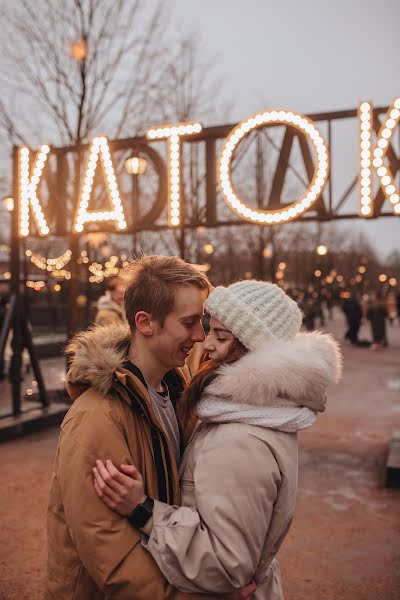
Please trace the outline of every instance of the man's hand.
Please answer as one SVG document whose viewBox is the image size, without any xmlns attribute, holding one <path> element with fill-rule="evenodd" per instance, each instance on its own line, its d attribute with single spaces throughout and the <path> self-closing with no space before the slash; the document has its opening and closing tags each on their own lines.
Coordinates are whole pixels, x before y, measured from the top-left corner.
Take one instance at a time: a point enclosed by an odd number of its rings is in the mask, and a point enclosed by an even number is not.
<svg viewBox="0 0 400 600">
<path fill-rule="evenodd" d="M 141 475 L 134 465 L 130 465 L 122 464 L 118 470 L 110 460 L 103 461 L 97 460 L 96 465 L 93 469 L 94 479 L 94 487 L 96 492 L 99 497 L 108 507 L 122 516 L 127 516 L 140 504 L 146 499 Z"/>
<path fill-rule="evenodd" d="M 253 581 L 247 585 L 239 590 L 230 594 L 221 596 L 226 600 L 246 600 L 250 599 L 255 592 L 256 590 L 256 585 L 254 581 Z"/>
</svg>

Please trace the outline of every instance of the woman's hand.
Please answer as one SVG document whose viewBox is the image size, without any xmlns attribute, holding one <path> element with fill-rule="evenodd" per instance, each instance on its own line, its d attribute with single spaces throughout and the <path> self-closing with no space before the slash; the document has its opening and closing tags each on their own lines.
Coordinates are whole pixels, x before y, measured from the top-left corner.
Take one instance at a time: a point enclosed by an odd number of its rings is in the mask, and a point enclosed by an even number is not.
<svg viewBox="0 0 400 600">
<path fill-rule="evenodd" d="M 97 460 L 96 465 L 93 469 L 94 477 L 94 487 L 96 492 L 99 497 L 108 507 L 122 516 L 127 516 L 140 504 L 146 499 L 141 475 L 134 465 L 122 464 L 118 470 L 110 460 L 103 461 Z"/>
</svg>

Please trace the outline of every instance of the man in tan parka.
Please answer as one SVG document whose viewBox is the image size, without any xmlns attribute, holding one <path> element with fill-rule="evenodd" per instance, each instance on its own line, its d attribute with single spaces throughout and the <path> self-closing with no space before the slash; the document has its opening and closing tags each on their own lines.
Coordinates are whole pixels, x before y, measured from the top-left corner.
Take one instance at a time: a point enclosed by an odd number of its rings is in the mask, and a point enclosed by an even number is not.
<svg viewBox="0 0 400 600">
<path fill-rule="evenodd" d="M 175 257 L 145 257 L 130 264 L 125 271 L 126 282 L 125 309 L 129 326 L 121 324 L 95 328 L 77 335 L 67 348 L 72 362 L 67 377 L 67 389 L 73 403 L 62 424 L 56 455 L 48 509 L 48 560 L 45 590 L 45 600 L 97 600 L 109 598 L 124 600 L 198 600 L 216 596 L 181 593 L 169 585 L 151 556 L 141 545 L 141 537 L 135 526 L 151 516 L 152 506 L 144 506 L 128 519 L 116 515 L 99 500 L 93 486 L 93 469 L 97 459 L 112 460 L 114 464 L 135 464 L 143 475 L 146 493 L 151 497 L 172 504 L 180 504 L 178 468 L 182 440 L 174 409 L 184 385 L 184 363 L 193 345 L 205 339 L 201 324 L 204 297 L 208 294 L 209 283 L 205 275 Z M 253 588 L 248 586 L 230 599 L 248 598 Z"/>
</svg>

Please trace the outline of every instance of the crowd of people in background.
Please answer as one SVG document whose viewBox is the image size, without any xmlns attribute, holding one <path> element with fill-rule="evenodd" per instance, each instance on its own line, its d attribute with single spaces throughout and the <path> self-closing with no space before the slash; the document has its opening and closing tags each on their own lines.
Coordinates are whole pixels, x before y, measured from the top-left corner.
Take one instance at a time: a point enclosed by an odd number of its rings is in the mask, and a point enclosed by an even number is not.
<svg viewBox="0 0 400 600">
<path fill-rule="evenodd" d="M 378 350 L 388 346 L 387 326 L 394 324 L 397 320 L 400 324 L 400 293 L 390 291 L 385 294 L 380 289 L 365 295 L 358 292 L 349 293 L 346 298 L 334 301 L 330 298 L 321 301 L 319 297 L 314 298 L 310 295 L 300 294 L 297 299 L 303 314 L 303 328 L 308 331 L 324 327 L 326 318 L 332 319 L 333 313 L 333 308 L 335 304 L 341 308 L 345 316 L 347 327 L 345 338 L 354 346 L 368 347 L 372 350 Z M 368 323 L 370 327 L 370 339 L 360 339 L 359 334 L 363 321 Z"/>
<path fill-rule="evenodd" d="M 357 291 L 351 292 L 345 292 L 346 297 L 323 296 L 314 292 L 310 293 L 299 291 L 293 292 L 289 289 L 287 293 L 297 302 L 303 314 L 303 330 L 312 331 L 316 329 L 323 329 L 327 322 L 333 318 L 333 312 L 335 308 L 343 311 L 347 326 L 344 338 L 353 345 L 378 350 L 388 346 L 387 327 L 397 322 L 400 324 L 400 291 L 389 290 L 385 292 L 378 290 L 363 294 Z M 126 283 L 120 277 L 111 277 L 105 281 L 105 293 L 98 299 L 92 315 L 93 323 L 97 325 L 106 325 L 112 322 L 125 322 L 124 305 L 124 294 Z M 0 297 L 0 330 L 5 317 L 8 304 L 6 297 Z M 359 337 L 360 329 L 363 322 L 370 325 L 370 336 L 365 339 Z"/>
<path fill-rule="evenodd" d="M 385 294 L 379 289 L 368 294 L 362 294 L 358 292 L 349 293 L 347 297 L 343 298 L 322 297 L 302 292 L 292 295 L 297 302 L 303 314 L 303 328 L 307 331 L 324 328 L 327 319 L 333 319 L 333 310 L 336 305 L 343 311 L 347 325 L 345 339 L 355 346 L 368 347 L 372 350 L 377 350 L 388 346 L 387 324 L 393 324 L 396 320 L 400 321 L 400 294 L 390 291 Z M 113 322 L 120 322 L 124 320 L 123 301 L 125 286 L 125 282 L 114 276 L 107 281 L 105 294 L 98 299 L 94 324 L 104 325 Z M 359 334 L 363 320 L 369 323 L 371 332 L 369 339 L 360 339 Z"/>
</svg>

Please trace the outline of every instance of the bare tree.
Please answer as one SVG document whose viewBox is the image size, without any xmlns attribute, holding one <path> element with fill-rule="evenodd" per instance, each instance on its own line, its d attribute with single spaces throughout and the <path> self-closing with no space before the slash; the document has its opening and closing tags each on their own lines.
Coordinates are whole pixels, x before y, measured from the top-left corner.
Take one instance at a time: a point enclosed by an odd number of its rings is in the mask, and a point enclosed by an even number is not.
<svg viewBox="0 0 400 600">
<path fill-rule="evenodd" d="M 27 0 L 4 7 L 2 13 L 3 32 L 1 41 L 0 78 L 2 86 L 2 101 L 0 105 L 0 125 L 12 141 L 32 143 L 43 137 L 41 126 L 45 124 L 46 138 L 54 144 L 68 144 L 79 143 L 100 130 L 117 138 L 122 132 L 132 135 L 148 116 L 155 113 L 160 102 L 157 93 L 165 80 L 169 66 L 165 59 L 166 29 L 166 8 L 159 2 L 150 13 L 148 5 L 137 0 L 115 0 L 111 3 L 104 0 L 67 0 L 61 4 L 58 0 L 40 0 L 33 4 Z"/>
<path fill-rule="evenodd" d="M 215 106 L 216 82 L 212 82 L 210 61 L 199 59 L 200 40 L 197 35 L 171 36 L 168 26 L 169 19 L 165 2 L 145 3 L 138 0 L 64 0 L 39 0 L 33 5 L 29 0 L 5 1 L 1 13 L 3 27 L 0 36 L 0 82 L 2 86 L 2 98 L 0 102 L 0 135 L 10 144 L 26 144 L 34 146 L 45 141 L 58 145 L 74 145 L 88 140 L 96 133 L 104 133 L 110 137 L 135 136 L 146 125 L 165 119 L 172 121 L 199 118 Z M 75 163 L 68 160 L 69 177 L 77 181 L 78 159 Z M 125 154 L 115 156 L 117 173 L 123 173 Z M 49 160 L 46 177 L 50 187 L 55 174 Z M 96 201 L 100 206 L 105 196 L 98 188 Z M 51 190 L 46 212 L 51 213 Z M 150 185 L 147 191 L 152 196 L 154 186 Z M 196 197 L 191 188 L 190 199 Z"/>
</svg>

